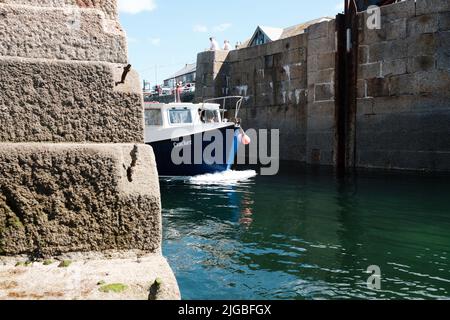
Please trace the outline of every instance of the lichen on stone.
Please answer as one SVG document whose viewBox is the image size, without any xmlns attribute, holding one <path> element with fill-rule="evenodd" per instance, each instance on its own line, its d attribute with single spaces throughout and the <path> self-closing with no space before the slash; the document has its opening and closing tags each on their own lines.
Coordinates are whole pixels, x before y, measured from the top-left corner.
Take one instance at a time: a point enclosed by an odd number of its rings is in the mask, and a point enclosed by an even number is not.
<svg viewBox="0 0 450 320">
<path fill-rule="evenodd" d="M 120 283 L 116 283 L 114 284 L 110 284 L 101 286 L 99 289 L 100 292 L 107 293 L 113 292 L 114 293 L 120 293 L 128 289 L 129 288 L 125 285 Z"/>
<path fill-rule="evenodd" d="M 64 260 L 63 262 L 62 260 L 58 266 L 60 268 L 65 268 L 69 267 L 72 263 L 72 261 L 68 260 Z"/>
<path fill-rule="evenodd" d="M 7 225 L 12 227 L 18 230 L 24 228 L 24 226 L 23 224 L 18 217 L 14 216 L 16 217 L 10 217 L 7 221 Z"/>
</svg>

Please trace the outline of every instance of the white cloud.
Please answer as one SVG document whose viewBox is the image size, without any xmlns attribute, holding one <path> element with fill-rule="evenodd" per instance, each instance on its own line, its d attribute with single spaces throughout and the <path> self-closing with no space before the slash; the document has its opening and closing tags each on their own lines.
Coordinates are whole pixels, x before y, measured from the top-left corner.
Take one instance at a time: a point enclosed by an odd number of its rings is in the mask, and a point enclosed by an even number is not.
<svg viewBox="0 0 450 320">
<path fill-rule="evenodd" d="M 154 46 L 155 46 L 159 47 L 161 43 L 161 39 L 159 38 L 149 38 L 149 42 Z"/>
<path fill-rule="evenodd" d="M 211 28 L 207 27 L 206 25 L 198 24 L 193 27 L 193 31 L 195 32 L 202 33 L 206 33 L 210 30 L 213 32 L 217 33 L 219 32 L 223 32 L 232 27 L 232 24 L 230 23 L 224 23 L 215 26 Z"/>
<path fill-rule="evenodd" d="M 230 23 L 224 23 L 213 27 L 213 31 L 216 32 L 223 32 L 230 28 L 233 25 Z"/>
<path fill-rule="evenodd" d="M 156 7 L 156 5 L 155 0 L 119 0 L 118 3 L 118 7 L 120 12 L 131 14 L 135 14 L 140 13 L 146 11 L 153 11 Z"/>
<path fill-rule="evenodd" d="M 202 25 L 198 24 L 200 25 L 196 25 L 193 27 L 193 31 L 195 32 L 204 33 L 208 32 L 208 27 L 204 25 Z"/>
</svg>

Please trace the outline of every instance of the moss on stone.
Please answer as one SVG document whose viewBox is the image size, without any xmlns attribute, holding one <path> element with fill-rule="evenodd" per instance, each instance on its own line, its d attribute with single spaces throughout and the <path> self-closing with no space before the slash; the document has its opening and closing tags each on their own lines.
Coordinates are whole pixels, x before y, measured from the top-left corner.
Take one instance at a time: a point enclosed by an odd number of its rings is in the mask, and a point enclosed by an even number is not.
<svg viewBox="0 0 450 320">
<path fill-rule="evenodd" d="M 129 288 L 125 285 L 120 283 L 116 283 L 114 284 L 104 285 L 99 288 L 99 291 L 105 293 L 109 293 L 111 292 L 116 293 L 120 293 L 128 289 Z"/>
<path fill-rule="evenodd" d="M 52 260 L 48 259 L 43 261 L 43 265 L 46 266 L 53 264 L 55 262 Z"/>
<path fill-rule="evenodd" d="M 61 268 L 66 268 L 70 266 L 72 263 L 72 261 L 68 260 L 63 260 L 65 261 L 61 261 L 59 265 L 57 266 Z"/>
<path fill-rule="evenodd" d="M 18 230 L 21 229 L 25 228 L 24 227 L 22 223 L 18 217 L 12 217 L 7 220 L 8 227 L 9 226 L 10 226 Z"/>
<path fill-rule="evenodd" d="M 154 283 L 154 285 L 158 288 L 160 288 L 162 286 L 163 282 L 164 281 L 160 278 L 157 278 Z"/>
</svg>

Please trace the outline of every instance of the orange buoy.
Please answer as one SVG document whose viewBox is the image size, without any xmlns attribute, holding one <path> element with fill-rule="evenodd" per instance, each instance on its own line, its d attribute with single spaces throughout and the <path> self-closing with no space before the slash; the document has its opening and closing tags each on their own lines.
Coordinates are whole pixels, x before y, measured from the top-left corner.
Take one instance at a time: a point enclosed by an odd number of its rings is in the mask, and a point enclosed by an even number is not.
<svg viewBox="0 0 450 320">
<path fill-rule="evenodd" d="M 251 139 L 248 135 L 244 134 L 242 138 L 242 140 L 241 140 L 244 145 L 249 145 L 251 143 Z"/>
</svg>

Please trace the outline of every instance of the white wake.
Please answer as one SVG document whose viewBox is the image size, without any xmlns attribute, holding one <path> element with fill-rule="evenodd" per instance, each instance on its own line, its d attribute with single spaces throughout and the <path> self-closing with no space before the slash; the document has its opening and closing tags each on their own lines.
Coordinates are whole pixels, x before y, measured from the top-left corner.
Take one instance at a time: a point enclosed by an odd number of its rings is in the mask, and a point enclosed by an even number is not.
<svg viewBox="0 0 450 320">
<path fill-rule="evenodd" d="M 237 171 L 230 170 L 228 171 L 211 174 L 208 174 L 196 176 L 189 179 L 189 182 L 195 184 L 206 184 L 204 185 L 213 184 L 231 184 L 245 181 L 254 177 L 258 175 L 255 170 Z"/>
</svg>

